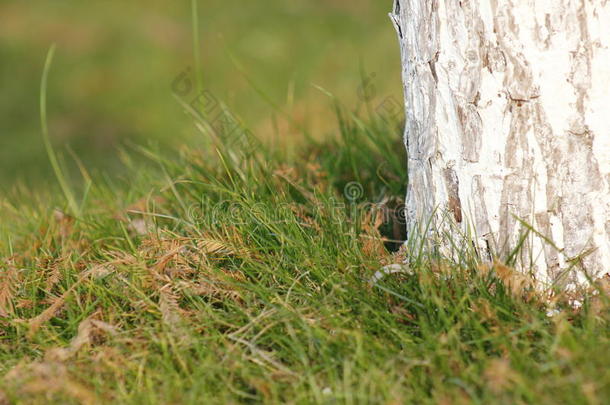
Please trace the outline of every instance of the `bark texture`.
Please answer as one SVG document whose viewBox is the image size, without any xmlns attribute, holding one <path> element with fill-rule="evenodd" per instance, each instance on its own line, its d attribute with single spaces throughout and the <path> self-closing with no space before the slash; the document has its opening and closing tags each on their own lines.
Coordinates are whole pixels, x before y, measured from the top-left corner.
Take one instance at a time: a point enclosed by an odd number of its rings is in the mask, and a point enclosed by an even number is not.
<svg viewBox="0 0 610 405">
<path fill-rule="evenodd" d="M 521 220 L 533 227 L 520 252 L 518 266 L 532 270 L 543 284 L 560 282 L 566 286 L 583 284 L 590 277 L 599 277 L 610 271 L 610 0 L 396 0 L 391 16 L 398 34 L 401 49 L 406 112 L 405 140 L 409 158 L 409 181 L 407 195 L 407 225 L 411 235 L 429 219 L 449 216 L 462 232 L 472 234 L 472 241 L 483 255 L 504 255 L 517 245 L 526 227 Z M 436 222 L 435 229 L 446 226 Z"/>
</svg>

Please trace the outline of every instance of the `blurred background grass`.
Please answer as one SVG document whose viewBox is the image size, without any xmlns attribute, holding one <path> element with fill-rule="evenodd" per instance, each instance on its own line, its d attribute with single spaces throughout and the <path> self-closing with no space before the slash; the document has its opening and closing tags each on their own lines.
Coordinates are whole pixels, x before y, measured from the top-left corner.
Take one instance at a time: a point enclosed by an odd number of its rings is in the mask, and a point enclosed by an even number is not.
<svg viewBox="0 0 610 405">
<path fill-rule="evenodd" d="M 204 142 L 192 122 L 172 95 L 172 83 L 184 72 L 192 73 L 195 66 L 192 43 L 191 5 L 189 1 L 122 1 L 32 0 L 0 2 L 0 190 L 10 190 L 17 182 L 32 188 L 53 178 L 42 142 L 38 106 L 40 79 L 46 53 L 52 43 L 57 43 L 57 52 L 49 78 L 48 109 L 50 136 L 55 147 L 69 163 L 74 160 L 70 150 L 93 172 L 121 174 L 117 150 L 121 145 L 158 144 L 160 148 Z M 329 98 L 319 87 L 331 93 L 351 110 L 361 108 L 364 81 L 372 103 L 378 103 L 389 97 L 401 101 L 400 66 L 395 34 L 387 17 L 392 1 L 348 0 L 207 0 L 199 2 L 200 49 L 203 87 L 209 90 L 261 138 L 278 136 L 286 140 L 297 140 L 305 131 L 317 139 L 329 135 L 336 126 L 336 118 Z"/>
</svg>

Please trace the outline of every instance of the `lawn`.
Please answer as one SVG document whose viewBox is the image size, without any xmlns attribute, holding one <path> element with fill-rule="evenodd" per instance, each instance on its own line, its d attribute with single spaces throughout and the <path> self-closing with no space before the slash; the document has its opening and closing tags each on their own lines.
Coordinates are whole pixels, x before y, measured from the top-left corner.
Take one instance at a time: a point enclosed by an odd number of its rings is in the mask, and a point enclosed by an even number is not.
<svg viewBox="0 0 610 405">
<path fill-rule="evenodd" d="M 344 71 L 345 56 L 313 49 L 324 38 L 335 45 L 375 43 L 378 39 L 365 37 L 357 22 L 348 29 L 324 23 L 335 19 L 361 21 L 386 7 L 339 1 L 327 2 L 322 16 L 320 2 L 294 2 L 268 11 L 248 3 L 228 12 L 231 2 L 212 2 L 199 10 L 205 22 L 205 10 L 218 10 L 218 24 L 233 36 L 234 77 L 205 63 L 202 92 L 184 84 L 198 80 L 189 72 L 176 83 L 184 65 L 169 56 L 148 68 L 162 44 L 150 45 L 148 57 L 134 58 L 138 43 L 112 41 L 107 50 L 134 64 L 134 76 L 121 82 L 124 90 L 113 92 L 95 80 L 81 92 L 88 101 L 75 116 L 68 109 L 75 100 L 59 79 L 68 80 L 68 55 L 60 40 L 42 91 L 52 149 L 45 150 L 38 119 L 40 79 L 48 46 L 42 39 L 31 65 L 33 99 L 23 103 L 28 125 L 13 121 L 3 124 L 37 148 L 15 151 L 36 160 L 36 170 L 10 186 L 11 194 L 0 196 L 0 404 L 231 404 L 235 403 L 342 404 L 515 404 L 604 404 L 610 396 L 610 324 L 609 285 L 602 285 L 576 308 L 567 293 L 542 294 L 500 259 L 492 266 L 482 264 L 469 246 L 455 246 L 450 259 L 424 249 L 425 239 L 405 244 L 403 201 L 406 178 L 400 95 L 381 72 L 387 61 L 376 60 L 380 74 L 364 76 L 356 57 Z M 75 2 L 49 3 L 25 13 L 18 2 L 0 8 L 30 16 L 52 12 L 63 18 L 89 18 L 138 32 L 133 15 L 188 15 L 188 10 L 153 1 L 148 8 L 125 6 L 122 14 L 110 13 L 116 1 L 88 5 L 87 12 Z M 96 125 L 106 121 L 131 143 L 124 150 L 94 148 L 93 136 L 107 139 L 95 124 L 70 152 L 59 138 L 58 116 L 71 124 L 85 110 Z M 298 46 L 287 60 L 283 50 L 259 63 L 239 63 L 251 45 L 238 45 L 243 36 L 264 48 L 289 27 L 294 31 L 289 43 L 311 43 L 310 56 L 301 56 Z M 328 71 L 314 67 L 295 82 L 292 94 L 283 65 L 301 66 L 301 59 L 329 66 Z M 244 27 L 255 33 L 254 15 L 272 38 L 248 36 Z M 318 37 L 304 38 L 305 26 L 315 24 Z M 16 157 L 7 170 L 13 178 L 20 166 Z M 107 59 L 88 61 L 92 73 Z M 54 171 L 46 157 L 61 155 Z M 129 135 L 137 127 L 152 140 Z M 112 106 L 116 115 L 98 115 Z M 10 80 L 3 79 L 18 87 L 23 78 Z M 11 51 L 19 58 L 20 44 Z"/>
<path fill-rule="evenodd" d="M 512 269 L 498 263 L 493 269 L 480 265 L 468 248 L 458 249 L 460 259 L 454 262 L 423 254 L 418 244 L 397 249 L 394 241 L 401 238 L 400 194 L 405 181 L 399 130 L 387 117 L 373 116 L 368 123 L 338 107 L 340 132 L 335 138 L 310 144 L 295 154 L 269 147 L 246 131 L 224 134 L 206 130 L 215 147 L 206 150 L 186 149 L 170 160 L 150 150 L 140 150 L 158 169 L 135 173 L 130 183 L 93 183 L 78 203 L 78 215 L 71 214 L 61 197 L 50 203 L 3 205 L 4 229 L 2 249 L 0 364 L 2 396 L 7 403 L 400 403 L 602 403 L 610 396 L 608 302 L 599 297 L 585 302 L 582 308 L 574 311 L 560 294 L 554 298 L 552 309 L 545 298 L 516 282 Z M 384 277 L 377 273 L 384 265 L 403 263 L 408 258 L 410 267 Z"/>
</svg>

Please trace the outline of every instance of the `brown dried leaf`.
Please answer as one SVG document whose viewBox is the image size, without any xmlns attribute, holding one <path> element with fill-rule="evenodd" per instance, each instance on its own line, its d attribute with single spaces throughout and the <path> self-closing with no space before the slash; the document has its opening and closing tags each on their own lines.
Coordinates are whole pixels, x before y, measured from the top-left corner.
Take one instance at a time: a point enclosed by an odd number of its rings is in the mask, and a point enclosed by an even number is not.
<svg viewBox="0 0 610 405">
<path fill-rule="evenodd" d="M 196 282 L 192 282 L 182 281 L 177 283 L 177 287 L 181 292 L 185 292 L 192 295 L 214 297 L 224 299 L 229 299 L 236 302 L 242 302 L 242 297 L 241 292 L 227 283 L 220 280 L 200 280 Z"/>
<path fill-rule="evenodd" d="M 89 271 L 92 278 L 97 279 L 101 279 L 114 272 L 114 269 L 111 263 L 101 263 L 96 265 L 95 265 L 88 270 Z"/>
<path fill-rule="evenodd" d="M 103 278 L 111 274 L 117 270 L 117 266 L 134 264 L 137 263 L 137 259 L 134 256 L 124 252 L 107 252 L 108 255 L 114 259 L 104 262 L 95 264 L 85 272 L 86 276 L 94 279 L 98 279 Z"/>
<path fill-rule="evenodd" d="M 62 308 L 66 301 L 69 296 L 74 290 L 85 278 L 89 276 L 89 272 L 84 272 L 81 276 L 73 285 L 60 296 L 56 298 L 50 306 L 37 316 L 28 320 L 29 327 L 28 338 L 32 338 L 43 324 L 55 316 L 56 313 Z"/>
<path fill-rule="evenodd" d="M 171 285 L 167 284 L 159 290 L 160 295 L 159 302 L 159 306 L 161 311 L 162 317 L 163 322 L 168 326 L 173 327 L 178 326 L 181 322 L 180 308 L 178 302 L 179 297 L 175 294 Z"/>
<path fill-rule="evenodd" d="M 51 305 L 40 314 L 33 318 L 28 321 L 29 327 L 28 338 L 32 338 L 43 324 L 55 316 L 55 315 L 63 306 L 67 298 L 72 291 L 72 287 L 59 297 L 57 297 Z"/>
<path fill-rule="evenodd" d="M 238 254 L 238 252 L 230 245 L 225 242 L 217 240 L 211 239 L 201 239 L 197 241 L 197 246 L 200 251 L 207 254 L 220 254 L 218 253 L 227 254 Z"/>
<path fill-rule="evenodd" d="M 173 290 L 173 288 L 169 283 L 160 289 L 159 307 L 162 315 L 162 322 L 172 330 L 172 334 L 177 337 L 179 343 L 185 343 L 190 342 L 190 338 L 182 315 L 182 310 L 179 305 L 179 297 Z"/>
<path fill-rule="evenodd" d="M 495 359 L 490 362 L 484 373 L 484 377 L 492 392 L 496 393 L 500 393 L 510 387 L 514 380 L 515 374 L 510 365 L 510 360 L 503 358 L 501 359 Z"/>
<path fill-rule="evenodd" d="M 492 308 L 488 300 L 483 298 L 479 298 L 474 302 L 472 306 L 472 310 L 481 316 L 484 321 L 488 322 L 493 325 L 496 325 L 499 321 L 498 317 L 496 313 Z"/>
<path fill-rule="evenodd" d="M 17 308 L 29 308 L 27 309 L 34 307 L 35 303 L 33 300 L 25 299 L 22 299 L 18 300 L 15 306 Z"/>
<path fill-rule="evenodd" d="M 511 267 L 507 266 L 499 261 L 495 261 L 493 267 L 497 276 L 510 290 L 514 296 L 522 296 L 527 291 L 531 289 L 533 285 L 533 280 L 529 276 L 518 271 Z"/>
<path fill-rule="evenodd" d="M 17 290 L 18 282 L 18 270 L 10 262 L 7 265 L 0 269 L 0 317 L 8 317 L 14 313 L 13 300 Z"/>
<path fill-rule="evenodd" d="M 362 223 L 364 233 L 359 236 L 363 247 L 363 251 L 367 256 L 380 258 L 385 257 L 390 255 L 384 244 L 384 239 L 380 234 L 379 229 L 384 221 L 383 215 L 379 212 L 368 211 Z"/>
<path fill-rule="evenodd" d="M 63 393 L 81 403 L 87 405 L 96 403 L 95 397 L 92 391 L 82 384 L 72 379 L 65 365 L 59 362 L 39 361 L 24 364 L 22 363 L 17 365 L 6 374 L 5 380 L 15 386 L 18 390 L 21 396 L 28 394 L 39 394 L 44 395 L 46 399 L 53 394 Z"/>
<path fill-rule="evenodd" d="M 165 268 L 168 264 L 175 256 L 179 254 L 184 247 L 182 246 L 178 246 L 158 259 L 157 263 L 155 264 L 153 268 L 154 272 L 159 273 L 159 274 L 163 272 Z"/>
<path fill-rule="evenodd" d="M 63 239 L 67 239 L 71 235 L 74 221 L 74 218 L 58 209 L 55 209 L 53 214 L 55 221 L 59 228 L 59 234 Z"/>
<path fill-rule="evenodd" d="M 488 275 L 492 268 L 488 263 L 479 263 L 477 267 L 478 272 L 484 277 Z"/>
<path fill-rule="evenodd" d="M 69 255 L 64 255 L 56 259 L 50 259 L 47 265 L 48 267 L 46 273 L 49 273 L 45 282 L 45 288 L 47 291 L 51 291 L 53 287 L 61 281 L 62 276 L 61 271 L 62 267 L 64 267 L 68 261 Z"/>
<path fill-rule="evenodd" d="M 51 349 L 46 354 L 45 359 L 49 361 L 64 361 L 72 357 L 83 347 L 92 344 L 104 334 L 114 335 L 118 332 L 114 326 L 92 318 L 98 314 L 94 314 L 80 323 L 78 329 L 77 335 L 75 336 L 67 347 Z"/>
<path fill-rule="evenodd" d="M 293 167 L 289 166 L 285 164 L 281 164 L 274 172 L 273 174 L 276 176 L 284 178 L 291 181 L 297 181 L 299 180 L 299 176 L 296 169 Z"/>
</svg>

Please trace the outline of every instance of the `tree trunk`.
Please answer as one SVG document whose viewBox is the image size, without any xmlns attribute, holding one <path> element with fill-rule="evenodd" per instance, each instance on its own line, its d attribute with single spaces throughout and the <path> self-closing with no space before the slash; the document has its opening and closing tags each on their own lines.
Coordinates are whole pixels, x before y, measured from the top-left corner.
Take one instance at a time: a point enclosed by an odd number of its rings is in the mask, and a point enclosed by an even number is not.
<svg viewBox="0 0 610 405">
<path fill-rule="evenodd" d="M 456 236 L 474 246 L 482 257 L 505 257 L 521 245 L 515 266 L 531 271 L 544 286 L 554 282 L 566 288 L 586 284 L 588 279 L 600 277 L 610 271 L 610 0 L 462 0 L 396 0 L 391 17 L 397 30 L 401 48 L 406 112 L 405 142 L 408 150 L 409 181 L 406 201 L 409 238 L 415 238 L 430 219 L 436 235 L 443 234 L 438 243 L 446 245 Z"/>
</svg>

